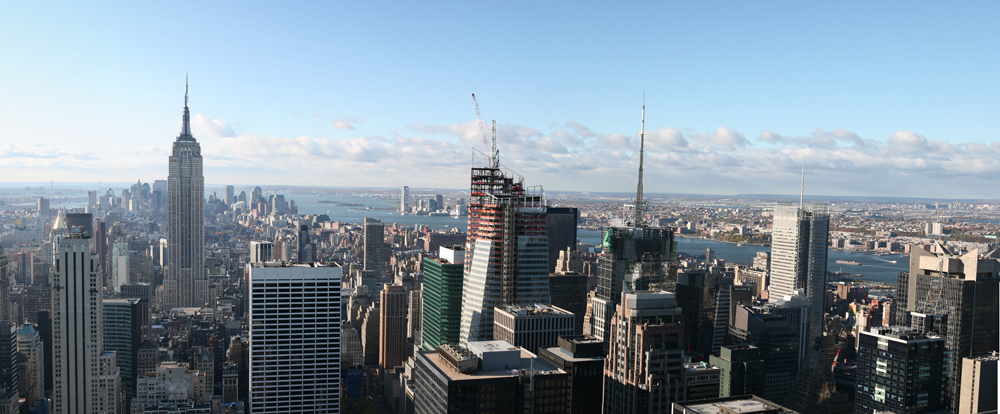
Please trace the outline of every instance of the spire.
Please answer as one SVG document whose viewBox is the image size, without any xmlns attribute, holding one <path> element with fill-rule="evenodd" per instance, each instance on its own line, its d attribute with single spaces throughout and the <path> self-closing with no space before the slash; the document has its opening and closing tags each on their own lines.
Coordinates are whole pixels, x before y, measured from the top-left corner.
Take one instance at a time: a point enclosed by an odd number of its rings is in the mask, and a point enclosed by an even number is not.
<svg viewBox="0 0 1000 414">
<path fill-rule="evenodd" d="M 185 97 L 184 102 L 183 123 L 182 130 L 177 140 L 188 139 L 192 140 L 194 139 L 191 133 L 190 122 L 190 115 L 188 105 L 188 78 L 186 74 L 185 81 Z"/>
<path fill-rule="evenodd" d="M 805 153 L 803 153 L 802 173 L 801 176 L 800 198 L 800 208 L 801 210 L 804 206 L 804 177 L 805 157 Z"/>
<path fill-rule="evenodd" d="M 645 202 L 643 198 L 643 178 L 644 144 L 644 123 L 645 101 L 645 93 L 643 99 L 640 136 L 640 157 L 638 177 L 637 192 L 635 203 L 635 209 L 634 226 L 641 227 L 645 225 L 644 219 L 645 211 Z"/>
</svg>

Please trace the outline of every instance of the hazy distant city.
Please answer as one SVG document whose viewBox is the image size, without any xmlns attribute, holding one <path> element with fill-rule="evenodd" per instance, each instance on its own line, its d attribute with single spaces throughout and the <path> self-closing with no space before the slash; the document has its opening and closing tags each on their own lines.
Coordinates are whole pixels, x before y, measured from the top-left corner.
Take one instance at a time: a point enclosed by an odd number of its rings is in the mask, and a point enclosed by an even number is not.
<svg viewBox="0 0 1000 414">
<path fill-rule="evenodd" d="M 745 2 L 531 3 L 213 3 L 5 4 L 0 15 L 0 281 L 0 414 L 255 414 L 268 413 L 457 414 L 867 414 L 996 413 L 1000 389 L 1000 208 L 1000 148 L 993 122 L 1000 112 L 995 29 L 999 3 L 774 4 Z"/>
</svg>

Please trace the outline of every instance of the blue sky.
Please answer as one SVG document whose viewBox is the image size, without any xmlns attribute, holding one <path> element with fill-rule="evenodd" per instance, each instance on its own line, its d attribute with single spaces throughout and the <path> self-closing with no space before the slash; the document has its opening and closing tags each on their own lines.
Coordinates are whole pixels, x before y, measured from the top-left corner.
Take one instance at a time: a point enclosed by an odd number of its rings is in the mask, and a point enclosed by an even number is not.
<svg viewBox="0 0 1000 414">
<path fill-rule="evenodd" d="M 558 190 L 622 191 L 634 187 L 640 108 L 644 91 L 647 105 L 647 191 L 716 194 L 797 192 L 801 156 L 806 155 L 810 193 L 837 195 L 923 196 L 996 199 L 995 178 L 1000 171 L 1000 140 L 994 131 L 1000 110 L 996 22 L 1000 3 L 881 2 L 867 3 L 720 2 L 599 4 L 559 2 L 477 4 L 455 3 L 235 3 L 38 4 L 0 3 L 0 173 L 7 181 L 149 181 L 165 177 L 170 144 L 179 131 L 185 73 L 190 73 L 195 135 L 203 145 L 208 183 L 465 188 L 471 148 L 480 140 L 469 93 L 476 93 L 485 120 L 497 119 L 502 162 L 527 177 L 527 182 Z"/>
</svg>

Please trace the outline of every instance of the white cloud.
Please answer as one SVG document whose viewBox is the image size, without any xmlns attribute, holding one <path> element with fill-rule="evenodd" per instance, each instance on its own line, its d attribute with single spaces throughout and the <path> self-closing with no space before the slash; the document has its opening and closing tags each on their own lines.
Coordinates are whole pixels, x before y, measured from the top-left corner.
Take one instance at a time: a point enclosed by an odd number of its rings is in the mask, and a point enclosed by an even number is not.
<svg viewBox="0 0 1000 414">
<path fill-rule="evenodd" d="M 347 117 L 341 114 L 333 124 L 334 129 L 355 129 L 355 125 L 363 124 L 363 120 L 359 117 L 355 116 L 351 117 Z M 314 117 L 322 117 L 321 115 L 317 114 L 313 114 Z"/>
<path fill-rule="evenodd" d="M 235 133 L 231 126 L 227 123 L 217 119 L 213 119 L 199 113 L 195 113 L 191 120 L 192 133 L 196 136 L 194 137 L 205 136 L 216 138 L 221 137 L 234 137 Z"/>
<path fill-rule="evenodd" d="M 816 194 L 858 194 L 941 197 L 998 198 L 988 190 L 1000 172 L 1000 143 L 952 143 L 933 140 L 904 129 L 885 137 L 865 138 L 845 129 L 817 130 L 791 135 L 767 129 L 751 142 L 742 132 L 721 127 L 709 132 L 694 132 L 668 127 L 653 127 L 646 131 L 646 190 L 650 192 L 723 193 L 796 193 L 803 153 L 806 157 L 807 191 Z M 467 188 L 471 146 L 485 151 L 477 120 L 445 125 L 415 123 L 406 128 L 408 134 L 371 135 L 340 139 L 312 136 L 283 137 L 236 131 L 226 122 L 198 114 L 192 120 L 204 157 L 207 182 L 392 187 L 404 184 L 419 187 Z M 498 144 L 503 164 L 525 176 L 527 185 L 543 184 L 547 190 L 633 191 L 638 160 L 638 131 L 599 133 L 572 122 L 548 125 L 544 131 L 526 125 L 498 124 Z M 156 146 L 124 146 L 105 148 L 55 146 L 41 141 L 10 140 L 0 145 L 0 171 L 7 181 L 38 181 L 69 176 L 108 181 L 113 177 L 163 178 L 171 142 Z M 357 126 L 362 120 L 344 117 L 344 121 Z"/>
</svg>

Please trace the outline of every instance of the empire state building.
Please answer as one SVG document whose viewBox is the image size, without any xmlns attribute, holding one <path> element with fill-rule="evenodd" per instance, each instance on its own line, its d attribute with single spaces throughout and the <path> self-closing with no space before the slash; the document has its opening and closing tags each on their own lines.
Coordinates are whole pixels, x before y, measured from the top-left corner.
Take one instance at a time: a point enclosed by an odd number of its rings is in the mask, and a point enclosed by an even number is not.
<svg viewBox="0 0 1000 414">
<path fill-rule="evenodd" d="M 187 104 L 188 98 L 186 84 L 182 131 L 173 143 L 172 154 L 169 158 L 168 193 L 168 256 L 166 274 L 164 280 L 164 306 L 168 309 L 182 307 L 201 307 L 214 298 L 207 298 L 208 282 L 205 267 L 204 240 L 204 190 L 203 161 L 199 144 L 191 134 L 189 110 Z"/>
</svg>

